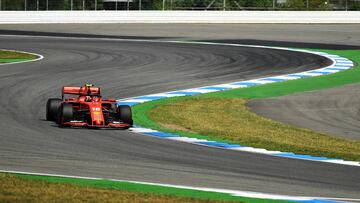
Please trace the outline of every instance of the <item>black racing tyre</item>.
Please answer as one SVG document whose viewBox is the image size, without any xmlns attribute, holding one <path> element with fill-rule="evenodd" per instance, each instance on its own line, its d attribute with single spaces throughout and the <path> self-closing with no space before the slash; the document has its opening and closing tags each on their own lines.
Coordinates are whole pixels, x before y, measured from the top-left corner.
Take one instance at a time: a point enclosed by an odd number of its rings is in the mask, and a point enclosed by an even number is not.
<svg viewBox="0 0 360 203">
<path fill-rule="evenodd" d="M 46 105 L 46 120 L 51 121 L 56 121 L 57 117 L 58 117 L 57 115 L 59 107 L 61 106 L 62 100 L 58 98 L 49 98 Z"/>
<path fill-rule="evenodd" d="M 117 107 L 117 113 L 118 117 L 120 120 L 121 121 L 128 124 L 132 126 L 133 125 L 132 114 L 131 107 L 127 105 L 121 105 Z"/>
<path fill-rule="evenodd" d="M 64 103 L 60 106 L 58 114 L 59 115 L 58 122 L 59 126 L 62 127 L 63 127 L 65 122 L 69 122 L 69 121 L 73 120 L 73 104 L 69 103 Z"/>
</svg>

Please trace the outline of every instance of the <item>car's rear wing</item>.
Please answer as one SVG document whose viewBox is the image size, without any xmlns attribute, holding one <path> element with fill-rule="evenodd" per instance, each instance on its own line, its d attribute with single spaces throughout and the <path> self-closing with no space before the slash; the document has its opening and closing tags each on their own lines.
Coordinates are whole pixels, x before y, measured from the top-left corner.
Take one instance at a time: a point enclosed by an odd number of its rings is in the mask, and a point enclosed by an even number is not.
<svg viewBox="0 0 360 203">
<path fill-rule="evenodd" d="M 85 87 L 87 86 L 80 87 L 76 87 L 66 86 L 68 87 L 63 87 L 62 92 L 62 97 L 63 99 L 65 94 L 82 95 L 91 95 L 100 96 L 100 88 L 98 87 Z"/>
</svg>

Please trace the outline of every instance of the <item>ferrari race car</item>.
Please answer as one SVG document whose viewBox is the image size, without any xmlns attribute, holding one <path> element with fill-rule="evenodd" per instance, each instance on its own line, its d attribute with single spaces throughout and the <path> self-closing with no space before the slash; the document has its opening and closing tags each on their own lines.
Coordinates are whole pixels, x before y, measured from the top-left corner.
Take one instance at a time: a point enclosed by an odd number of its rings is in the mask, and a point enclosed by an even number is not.
<svg viewBox="0 0 360 203">
<path fill-rule="evenodd" d="M 62 92 L 62 98 L 52 98 L 48 99 L 46 107 L 46 119 L 49 121 L 55 121 L 61 127 L 77 127 L 100 128 L 113 128 L 126 129 L 132 127 L 133 123 L 131 110 L 130 106 L 124 105 L 116 106 L 116 100 L 112 99 L 102 99 L 99 87 L 95 87 L 91 84 L 87 84 L 81 87 L 63 87 Z M 77 98 L 69 97 L 69 95 L 78 95 Z"/>
</svg>

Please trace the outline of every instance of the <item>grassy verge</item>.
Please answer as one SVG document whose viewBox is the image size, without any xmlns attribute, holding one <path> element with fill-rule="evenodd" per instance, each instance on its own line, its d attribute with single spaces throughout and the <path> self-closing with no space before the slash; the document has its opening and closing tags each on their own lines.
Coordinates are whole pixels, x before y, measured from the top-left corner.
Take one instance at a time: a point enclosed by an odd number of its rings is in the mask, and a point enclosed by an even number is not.
<svg viewBox="0 0 360 203">
<path fill-rule="evenodd" d="M 3 63 L 8 63 L 19 62 L 23 61 L 32 60 L 38 58 L 38 56 L 32 54 L 22 53 L 14 51 L 8 51 L 0 50 L 0 64 Z"/>
<path fill-rule="evenodd" d="M 207 192 L 195 190 L 174 188 L 168 187 L 139 184 L 106 180 L 95 180 L 71 178 L 14 174 L 10 174 L 0 173 L 0 202 L 89 202 L 200 202 L 247 202 L 251 203 L 280 202 L 286 202 L 282 201 L 265 200 L 252 198 L 236 197 L 225 193 Z"/>
<path fill-rule="evenodd" d="M 268 120 L 249 112 L 245 105 L 245 99 L 265 98 L 335 87 L 348 84 L 360 82 L 360 68 L 358 67 L 360 63 L 360 51 L 356 50 L 343 51 L 333 50 L 318 50 L 342 56 L 351 59 L 357 64 L 356 68 L 335 74 L 303 79 L 270 84 L 246 88 L 205 94 L 194 97 L 173 98 L 149 102 L 134 106 L 134 119 L 136 124 L 161 131 L 175 133 L 184 136 L 202 138 L 219 141 L 224 141 L 273 150 L 289 151 L 297 153 L 346 159 L 349 160 L 360 160 L 360 142 L 337 138 L 308 130 L 293 127 Z M 210 115 L 216 112 L 217 115 L 212 117 Z M 218 104 L 220 107 L 212 105 L 210 103 Z M 221 125 L 217 125 L 214 120 L 221 123 Z M 197 123 L 190 126 L 190 122 Z M 228 105 L 220 105 L 225 102 Z"/>
</svg>

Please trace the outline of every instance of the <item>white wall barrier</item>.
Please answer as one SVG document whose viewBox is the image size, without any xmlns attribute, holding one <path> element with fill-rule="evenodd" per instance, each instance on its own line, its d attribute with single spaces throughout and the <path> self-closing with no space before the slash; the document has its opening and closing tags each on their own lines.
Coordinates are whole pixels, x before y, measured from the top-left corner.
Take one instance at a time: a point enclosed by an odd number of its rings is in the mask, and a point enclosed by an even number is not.
<svg viewBox="0 0 360 203">
<path fill-rule="evenodd" d="M 55 23 L 360 23 L 360 11 L 0 11 L 0 24 Z"/>
</svg>

